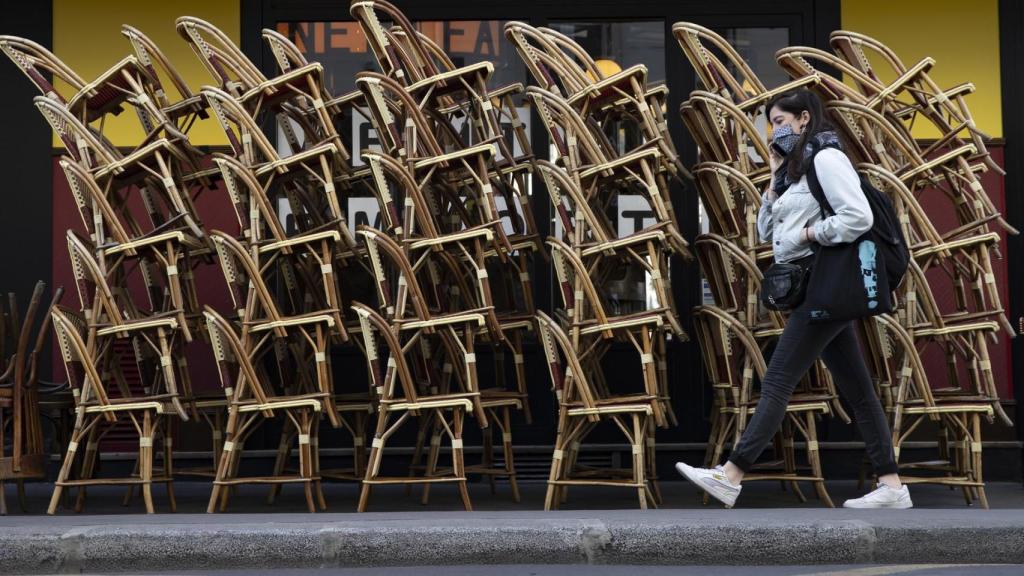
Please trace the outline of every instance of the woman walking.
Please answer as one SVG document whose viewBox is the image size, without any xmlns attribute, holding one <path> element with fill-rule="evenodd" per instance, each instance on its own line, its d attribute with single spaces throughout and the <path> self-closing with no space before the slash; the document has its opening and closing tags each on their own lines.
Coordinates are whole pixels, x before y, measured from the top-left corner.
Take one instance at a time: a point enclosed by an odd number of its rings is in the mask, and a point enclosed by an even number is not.
<svg viewBox="0 0 1024 576">
<path fill-rule="evenodd" d="M 875 390 L 851 321 L 810 322 L 806 306 L 797 306 L 790 315 L 761 382 L 761 395 L 754 414 L 725 465 L 709 469 L 692 467 L 679 461 L 675 466 L 682 475 L 730 508 L 741 492 L 743 478 L 773 437 L 785 417 L 786 407 L 797 383 L 820 356 L 828 368 L 843 397 L 849 402 L 879 482 L 876 489 L 863 497 L 845 501 L 847 508 L 912 508 L 908 489 L 900 480 L 889 427 Z M 757 223 L 760 241 L 771 241 L 776 262 L 809 265 L 813 259 L 812 245 L 832 246 L 853 241 L 872 228 L 873 216 L 856 171 L 841 147 L 838 136 L 828 122 L 819 97 L 805 89 L 781 94 L 768 103 L 768 118 L 773 130 L 770 164 L 773 178 L 763 197 Z M 825 219 L 809 187 L 806 175 L 811 164 L 833 214 Z"/>
</svg>

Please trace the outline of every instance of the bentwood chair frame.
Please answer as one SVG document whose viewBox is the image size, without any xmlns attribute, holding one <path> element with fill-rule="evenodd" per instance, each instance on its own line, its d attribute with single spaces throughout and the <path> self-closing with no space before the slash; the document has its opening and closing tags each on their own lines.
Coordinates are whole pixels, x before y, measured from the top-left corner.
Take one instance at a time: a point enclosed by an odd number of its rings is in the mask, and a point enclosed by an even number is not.
<svg viewBox="0 0 1024 576">
<path fill-rule="evenodd" d="M 901 449 L 914 432 L 927 422 L 939 425 L 938 439 L 939 461 L 900 462 L 901 480 L 907 484 L 932 483 L 961 488 L 966 502 L 969 506 L 977 498 L 986 510 L 988 506 L 983 477 L 981 416 L 991 421 L 994 415 L 993 406 L 983 398 L 965 396 L 942 399 L 938 392 L 932 389 L 913 331 L 905 328 L 897 318 L 883 314 L 870 319 L 865 332 L 873 343 L 872 349 L 883 371 L 878 376 L 883 386 L 894 392 L 887 407 L 892 415 L 894 453 L 899 461 Z M 928 474 L 914 474 L 914 472 L 931 472 Z"/>
<path fill-rule="evenodd" d="M 610 315 L 585 263 L 581 260 L 574 249 L 560 240 L 549 238 L 555 268 L 573 345 L 578 354 L 588 362 L 598 363 L 608 348 L 606 340 L 616 339 L 630 343 L 639 355 L 645 391 L 659 400 L 653 413 L 654 421 L 659 427 L 677 422 L 668 395 L 666 343 L 665 336 L 669 332 L 682 339 L 687 338 L 672 307 L 663 299 L 661 307 L 623 315 Z M 649 245 L 647 249 L 653 253 L 654 247 Z"/>
<path fill-rule="evenodd" d="M 348 162 L 350 156 L 334 127 L 332 116 L 326 106 L 324 98 L 323 66 L 319 63 L 311 63 L 269 79 L 259 69 L 224 32 L 212 24 L 196 17 L 184 16 L 176 19 L 176 27 L 179 34 L 189 45 L 217 84 L 217 88 L 234 97 L 255 118 L 261 118 L 264 112 L 272 114 L 294 148 L 298 142 L 289 119 L 305 127 L 306 148 L 327 142 L 334 145 L 335 159 L 346 174 L 352 172 Z"/>
<path fill-rule="evenodd" d="M 359 317 L 369 370 L 379 399 L 378 418 L 357 511 L 363 512 L 367 508 L 372 487 L 385 484 L 407 484 L 456 483 L 464 506 L 467 511 L 472 509 L 466 483 L 462 434 L 463 423 L 466 413 L 472 410 L 479 394 L 471 390 L 459 393 L 440 392 L 421 394 L 416 385 L 413 368 L 407 360 L 409 354 L 418 350 L 422 331 L 415 325 L 397 326 L 380 315 L 369 306 L 354 301 L 352 308 Z M 426 475 L 420 477 L 410 476 L 384 477 L 380 470 L 384 449 L 388 440 L 410 416 L 432 418 L 440 424 L 450 441 L 453 464 L 449 474 L 440 474 L 437 469 L 438 449 L 432 449 Z M 385 362 L 377 339 L 378 334 L 386 347 L 388 356 Z M 475 314 L 475 322 L 483 324 L 483 317 Z"/>
<path fill-rule="evenodd" d="M 230 94 L 214 87 L 203 87 L 200 92 L 208 101 L 232 147 L 234 158 L 251 170 L 265 196 L 273 197 L 272 185 L 282 187 L 300 227 L 306 231 L 337 230 L 346 249 L 339 256 L 350 256 L 357 251 L 355 240 L 346 223 L 337 191 L 337 184 L 346 180 L 345 167 L 337 163 L 339 149 L 334 142 L 324 142 L 289 156 L 281 157 L 252 115 Z"/>
<path fill-rule="evenodd" d="M 226 439 L 222 448 L 207 512 L 226 509 L 231 486 L 248 483 L 270 484 L 299 483 L 303 485 L 308 511 L 315 512 L 317 503 L 322 510 L 326 507 L 320 484 L 318 455 L 313 440 L 317 435 L 320 415 L 331 394 L 330 390 L 295 390 L 282 381 L 276 389 L 266 382 L 266 371 L 257 370 L 256 363 L 275 348 L 272 331 L 239 336 L 228 321 L 208 307 L 204 310 L 222 384 L 226 389 L 231 389 Z M 263 477 L 239 477 L 237 472 L 239 455 L 243 444 L 262 420 L 277 417 L 282 413 L 298 432 L 299 467 L 297 474 L 275 475 Z M 305 359 L 301 357 L 294 360 L 302 363 Z M 318 501 L 314 504 L 314 489 Z"/>
<path fill-rule="evenodd" d="M 960 226 L 975 226 L 984 229 L 993 220 L 1012 234 L 1017 232 L 1000 214 L 985 191 L 976 173 L 986 168 L 981 164 L 972 164 L 968 161 L 978 152 L 973 143 L 967 143 L 932 157 L 928 155 L 934 147 L 921 151 L 914 140 L 908 138 L 881 114 L 865 105 L 847 101 L 826 102 L 826 109 L 852 146 L 849 152 L 857 161 L 876 164 L 898 175 L 915 194 L 923 189 L 932 189 L 946 196 L 955 208 Z"/>
<path fill-rule="evenodd" d="M 559 58 L 565 70 L 573 70 L 572 79 L 582 83 L 578 90 L 567 92 L 566 99 L 586 119 L 594 118 L 604 127 L 613 121 L 627 119 L 636 124 L 646 140 L 654 143 L 662 153 L 660 167 L 677 178 L 690 178 L 690 173 L 682 164 L 668 130 L 666 116 L 668 89 L 664 83 L 652 85 L 647 81 L 647 68 L 642 64 L 633 65 L 609 75 L 604 73 L 589 54 L 571 37 L 550 28 L 545 27 L 534 30 L 534 35 L 541 34 L 549 41 L 545 45 L 553 57 Z M 517 35 L 508 33 L 510 29 L 525 26 L 517 22 L 506 24 L 506 35 L 512 41 Z M 519 50 L 520 56 L 533 54 L 530 50 Z"/>
<path fill-rule="evenodd" d="M 629 488 L 637 491 L 641 510 L 658 504 L 651 481 L 654 471 L 653 416 L 659 409 L 657 396 L 649 393 L 626 395 L 613 395 L 601 390 L 590 381 L 594 369 L 585 367 L 570 339 L 554 319 L 538 310 L 539 332 L 554 391 L 559 403 L 559 418 L 544 510 L 557 509 L 562 502 L 568 487 L 576 485 L 593 485 Z M 631 447 L 632 463 L 630 473 L 625 478 L 619 470 L 590 471 L 575 473 L 575 456 L 583 439 L 602 421 L 613 423 L 625 436 Z"/>
<path fill-rule="evenodd" d="M 495 249 L 501 257 L 514 250 L 528 250 L 542 252 L 524 182 L 520 177 L 529 166 L 524 164 L 500 166 L 495 161 L 497 149 L 492 142 L 468 147 L 459 147 L 448 153 L 436 135 L 448 132 L 451 126 L 443 122 L 432 122 L 420 105 L 398 82 L 376 72 L 363 72 L 356 75 L 356 84 L 365 96 L 373 123 L 385 152 L 393 158 L 409 164 L 417 182 L 434 184 L 448 196 L 449 210 L 457 209 L 462 203 L 457 194 L 467 194 L 479 207 L 479 215 L 475 218 L 466 211 L 461 216 L 473 219 L 464 225 L 476 225 L 499 221 L 496 193 L 502 194 L 511 213 L 521 213 L 522 220 L 511 218 L 514 234 L 509 236 L 501 226 L 495 227 L 496 237 Z M 447 138 L 458 138 L 453 132 Z"/>
<path fill-rule="evenodd" d="M 174 394 L 148 394 L 133 396 L 122 388 L 119 396 L 105 384 L 101 365 L 96 360 L 110 357 L 113 338 L 103 338 L 98 342 L 90 334 L 88 343 L 82 333 L 94 331 L 87 327 L 85 319 L 69 309 L 57 305 L 52 311 L 52 320 L 74 395 L 76 419 L 63 463 L 58 474 L 47 514 L 55 514 L 65 487 L 77 486 L 79 490 L 75 506 L 76 513 L 83 509 L 86 486 L 115 484 L 141 485 L 147 513 L 154 513 L 151 487 L 154 482 L 166 484 L 172 512 L 176 506 L 173 490 L 172 421 L 179 410 L 167 402 L 174 399 Z M 126 478 L 93 478 L 99 443 L 107 433 L 120 423 L 129 422 L 127 429 L 136 431 L 139 438 L 139 475 Z M 163 471 L 154 473 L 153 465 L 155 438 L 163 436 Z M 84 442 L 86 447 L 78 479 L 69 479 L 79 446 Z"/>
<path fill-rule="evenodd" d="M 197 120 L 208 118 L 207 108 L 201 96 L 192 92 L 182 76 L 155 42 L 138 29 L 125 23 L 121 28 L 121 32 L 131 44 L 136 57 L 155 83 L 154 93 L 157 105 L 166 118 L 174 122 L 175 128 L 185 135 Z M 174 101 L 169 97 L 167 84 L 162 81 L 165 77 L 178 95 Z"/>
<path fill-rule="evenodd" d="M 203 227 L 195 209 L 188 187 L 202 184 L 201 180 L 196 180 L 186 175 L 201 173 L 192 156 L 187 155 L 174 143 L 164 138 L 148 139 L 126 155 L 78 119 L 63 105 L 51 99 L 36 96 L 34 103 L 61 140 L 70 156 L 87 168 L 107 196 L 116 206 L 121 201 L 113 201 L 113 194 L 126 194 L 132 185 L 138 187 L 151 218 L 153 227 L 158 228 L 180 217 L 181 222 L 173 226 L 187 227 L 195 238 L 204 238 Z M 154 210 L 158 196 L 165 207 L 164 214 Z"/>
<path fill-rule="evenodd" d="M 177 217 L 171 215 L 163 226 L 147 231 L 132 215 L 125 198 L 106 194 L 86 168 L 72 158 L 64 156 L 58 162 L 64 172 L 86 227 L 94 244 L 97 260 L 102 263 L 104 273 L 112 283 L 119 286 L 126 282 L 132 263 L 136 264 L 141 274 L 150 302 L 150 308 L 155 311 L 177 310 L 179 324 L 184 327 L 186 339 L 191 339 L 190 322 L 199 311 L 198 298 L 192 271 L 192 253 L 206 252 L 206 245 L 186 230 L 169 227 Z M 159 214 L 154 203 L 149 203 L 151 219 L 158 222 L 165 217 Z M 110 198 L 118 203 L 117 208 L 111 204 Z M 166 278 L 165 282 L 159 282 L 161 277 Z"/>
<path fill-rule="evenodd" d="M 667 182 L 656 169 L 661 152 L 647 143 L 622 155 L 616 154 L 603 136 L 590 129 L 580 116 L 563 98 L 532 85 L 526 92 L 536 104 L 543 122 L 558 152 L 561 165 L 579 182 L 579 187 L 589 202 L 607 202 L 607 192 L 631 192 L 643 196 L 653 210 L 657 221 L 667 223 L 666 234 L 674 251 L 685 258 L 689 257 L 686 241 L 682 237 L 669 195 Z"/>
<path fill-rule="evenodd" d="M 235 308 L 241 310 L 242 326 L 242 344 L 247 347 L 254 342 L 263 340 L 265 332 L 273 335 L 277 352 L 283 356 L 289 352 L 295 363 L 294 374 L 282 377 L 288 384 L 310 393 L 324 393 L 328 395 L 322 402 L 332 425 L 338 427 L 340 423 L 330 395 L 333 387 L 330 358 L 328 347 L 332 334 L 346 335 L 344 326 L 339 326 L 340 312 L 335 309 L 321 309 L 286 315 L 281 312 L 277 299 L 267 286 L 265 279 L 267 271 L 273 264 L 246 249 L 240 242 L 227 233 L 215 230 L 211 234 Z M 311 365 L 315 366 L 315 374 L 311 375 L 307 368 Z M 278 365 L 279 370 L 286 370 L 285 365 Z"/>
<path fill-rule="evenodd" d="M 771 177 L 768 161 L 769 155 L 766 139 L 759 133 L 749 117 L 730 100 L 710 92 L 696 90 L 691 92 L 690 99 L 681 104 L 680 113 L 684 122 L 699 148 L 702 160 L 708 160 L 728 165 L 745 175 L 755 187 L 760 187 L 767 184 Z"/>
</svg>

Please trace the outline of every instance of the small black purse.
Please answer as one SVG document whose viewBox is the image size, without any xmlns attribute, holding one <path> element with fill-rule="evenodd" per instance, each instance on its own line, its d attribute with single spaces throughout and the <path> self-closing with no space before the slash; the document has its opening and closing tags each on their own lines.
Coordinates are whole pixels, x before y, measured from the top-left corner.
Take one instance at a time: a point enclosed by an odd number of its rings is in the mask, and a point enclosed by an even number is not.
<svg viewBox="0 0 1024 576">
<path fill-rule="evenodd" d="M 765 271 L 761 287 L 761 301 L 769 309 L 777 311 L 789 311 L 799 306 L 805 298 L 814 256 L 812 255 L 790 263 L 774 263 Z"/>
</svg>

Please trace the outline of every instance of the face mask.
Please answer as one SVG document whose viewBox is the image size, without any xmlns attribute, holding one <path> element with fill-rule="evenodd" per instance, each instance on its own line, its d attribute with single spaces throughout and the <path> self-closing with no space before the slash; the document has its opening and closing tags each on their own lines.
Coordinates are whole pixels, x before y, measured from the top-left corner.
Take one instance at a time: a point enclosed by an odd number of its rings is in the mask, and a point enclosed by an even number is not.
<svg viewBox="0 0 1024 576">
<path fill-rule="evenodd" d="M 800 135 L 794 133 L 791 126 L 787 124 L 778 128 L 773 131 L 771 146 L 780 156 L 784 157 L 788 155 L 796 145 L 800 138 Z"/>
</svg>

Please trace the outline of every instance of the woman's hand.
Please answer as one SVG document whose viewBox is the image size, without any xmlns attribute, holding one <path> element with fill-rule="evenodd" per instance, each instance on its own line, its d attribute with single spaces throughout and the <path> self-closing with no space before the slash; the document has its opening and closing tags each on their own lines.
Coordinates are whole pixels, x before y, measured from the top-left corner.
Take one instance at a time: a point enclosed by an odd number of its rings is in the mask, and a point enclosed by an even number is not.
<svg viewBox="0 0 1024 576">
<path fill-rule="evenodd" d="M 774 202 L 778 196 L 775 191 L 775 184 L 776 172 L 782 161 L 782 157 L 777 154 L 773 148 L 769 147 L 769 162 L 771 177 L 766 194 L 766 200 L 769 202 Z"/>
<path fill-rule="evenodd" d="M 782 163 L 783 159 L 775 150 L 775 149 L 769 146 L 769 164 L 772 175 L 774 176 L 778 168 Z"/>
</svg>

